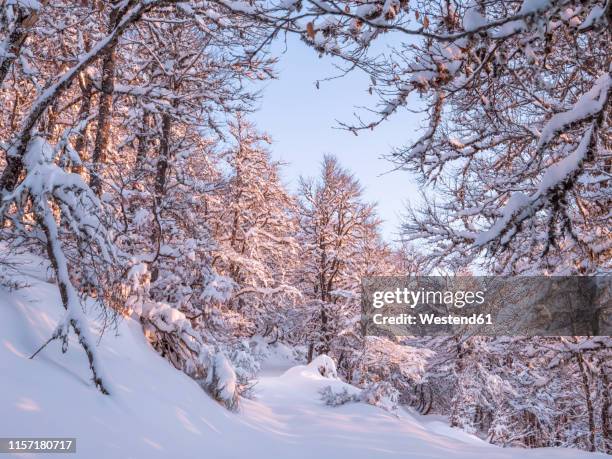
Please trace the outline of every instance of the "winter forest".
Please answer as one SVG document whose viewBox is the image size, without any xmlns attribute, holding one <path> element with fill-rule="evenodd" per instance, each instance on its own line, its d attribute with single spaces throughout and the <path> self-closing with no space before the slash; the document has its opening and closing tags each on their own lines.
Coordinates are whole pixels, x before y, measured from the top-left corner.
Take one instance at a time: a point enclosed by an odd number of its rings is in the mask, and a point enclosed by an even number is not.
<svg viewBox="0 0 612 459">
<path fill-rule="evenodd" d="M 361 280 L 368 276 L 396 275 L 608 276 L 612 268 L 612 0 L 0 0 L 0 437 L 76 437 L 79 458 L 307 457 L 346 458 L 595 458 L 612 454 L 612 338 L 608 336 L 525 337 L 519 336 L 367 337 L 361 331 Z M 351 136 L 371 135 L 400 113 L 415 113 L 422 122 L 403 128 L 414 133 L 414 142 L 392 146 L 379 161 L 416 183 L 423 193 L 406 208 L 394 239 L 382 234 L 382 218 L 349 163 L 323 152 L 311 152 L 319 173 L 302 175 L 294 188 L 283 181 L 284 164 L 271 154 L 270 126 L 256 125 L 253 116 L 266 93 L 265 84 L 277 78 L 278 44 L 288 42 L 282 53 L 293 54 L 295 39 L 312 54 L 333 60 L 339 79 L 357 73 L 368 77 L 362 89 L 372 102 L 333 126 Z"/>
</svg>

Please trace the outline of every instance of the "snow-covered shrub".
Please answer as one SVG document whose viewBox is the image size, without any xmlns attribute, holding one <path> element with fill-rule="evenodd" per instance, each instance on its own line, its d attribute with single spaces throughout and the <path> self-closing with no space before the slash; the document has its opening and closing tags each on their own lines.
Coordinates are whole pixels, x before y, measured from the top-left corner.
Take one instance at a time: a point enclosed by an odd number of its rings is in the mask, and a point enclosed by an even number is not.
<svg viewBox="0 0 612 459">
<path fill-rule="evenodd" d="M 0 288 L 3 288 L 9 291 L 12 291 L 28 287 L 27 283 L 21 280 L 16 279 L 8 273 L 2 271 L 3 266 L 2 265 L 2 260 L 0 260 Z"/>
<path fill-rule="evenodd" d="M 207 380 L 208 384 L 208 390 L 215 399 L 231 410 L 236 410 L 238 407 L 239 394 L 238 393 L 238 378 L 230 361 L 222 352 L 218 352 L 213 359 L 213 366 L 211 371 Z"/>
<path fill-rule="evenodd" d="M 227 354 L 236 374 L 238 386 L 237 391 L 241 397 L 252 398 L 253 394 L 251 390 L 255 384 L 255 379 L 261 368 L 261 357 L 257 352 L 256 346 L 251 346 L 248 341 L 244 340 L 233 346 L 228 346 L 228 350 Z"/>
<path fill-rule="evenodd" d="M 190 322 L 182 312 L 164 303 L 147 302 L 142 305 L 142 313 L 140 317 L 147 338 L 151 344 L 160 354 L 171 362 L 175 368 L 179 369 L 198 381 L 205 380 L 209 373 L 209 369 L 212 364 L 212 356 L 214 352 L 211 346 L 203 342 L 201 335 L 194 330 Z"/>
<path fill-rule="evenodd" d="M 316 368 L 320 375 L 329 378 L 338 378 L 337 370 L 335 363 L 332 358 L 326 355 L 320 355 L 314 359 L 308 366 L 312 368 Z"/>
<path fill-rule="evenodd" d="M 390 412 L 394 411 L 397 409 L 400 393 L 392 384 L 386 381 L 381 381 L 369 385 L 362 391 L 361 396 L 362 400 L 367 403 L 378 407 Z"/>
<path fill-rule="evenodd" d="M 421 395 L 419 390 L 425 370 L 426 363 L 433 353 L 428 350 L 414 347 L 405 342 L 396 342 L 387 338 L 377 337 L 367 337 L 365 341 L 365 348 L 360 360 L 359 386 L 367 387 L 380 381 L 385 381 L 391 384 L 401 395 L 400 403 L 410 405 L 422 412 L 427 410 L 418 406 Z M 417 393 L 413 395 L 415 389 Z"/>
<path fill-rule="evenodd" d="M 239 378 L 231 362 L 222 351 L 216 351 L 212 345 L 204 342 L 203 335 L 194 330 L 191 323 L 181 311 L 163 303 L 145 303 L 142 308 L 141 321 L 145 330 L 145 334 L 154 348 L 178 369 L 184 372 L 195 380 L 215 399 L 231 410 L 237 409 L 240 392 Z"/>
<path fill-rule="evenodd" d="M 257 355 L 252 350 L 247 341 L 240 341 L 237 345 L 233 346 L 229 353 L 229 358 L 235 370 L 238 380 L 241 385 L 248 385 L 255 377 L 259 371 L 261 366 Z"/>
<path fill-rule="evenodd" d="M 323 388 L 319 391 L 321 398 L 326 405 L 335 407 L 336 406 L 340 406 L 352 402 L 359 402 L 361 399 L 359 394 L 350 392 L 347 387 L 340 388 L 336 386 L 328 385 Z"/>
</svg>

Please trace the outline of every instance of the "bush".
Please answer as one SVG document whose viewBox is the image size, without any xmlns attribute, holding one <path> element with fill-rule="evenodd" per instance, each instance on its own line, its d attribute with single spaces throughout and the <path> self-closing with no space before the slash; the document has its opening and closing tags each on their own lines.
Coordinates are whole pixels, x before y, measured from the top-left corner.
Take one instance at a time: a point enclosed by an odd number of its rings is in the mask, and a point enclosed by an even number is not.
<svg viewBox="0 0 612 459">
<path fill-rule="evenodd" d="M 359 402 L 361 399 L 359 394 L 355 393 L 350 393 L 346 387 L 341 388 L 335 387 L 330 386 L 326 386 L 319 391 L 321 395 L 321 399 L 325 402 L 326 405 L 335 407 L 343 405 L 347 403 L 354 402 Z"/>
<path fill-rule="evenodd" d="M 361 399 L 365 402 L 383 409 L 387 411 L 392 412 L 397 409 L 400 393 L 393 385 L 386 381 L 382 381 L 380 382 L 372 383 L 361 392 Z"/>
</svg>

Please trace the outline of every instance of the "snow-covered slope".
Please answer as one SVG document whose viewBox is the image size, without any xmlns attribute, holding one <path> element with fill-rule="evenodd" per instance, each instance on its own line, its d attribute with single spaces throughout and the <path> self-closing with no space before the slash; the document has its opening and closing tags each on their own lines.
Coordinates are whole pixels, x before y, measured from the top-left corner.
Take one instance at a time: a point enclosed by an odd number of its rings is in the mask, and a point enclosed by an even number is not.
<svg viewBox="0 0 612 459">
<path fill-rule="evenodd" d="M 100 343 L 99 354 L 111 383 L 112 396 L 103 396 L 91 385 L 85 356 L 77 343 L 72 343 L 67 354 L 62 355 L 58 343 L 52 343 L 33 360 L 27 359 L 50 335 L 62 312 L 54 285 L 44 282 L 42 275 L 32 271 L 36 277 L 29 277 L 30 287 L 11 294 L 0 289 L 0 436 L 56 436 L 77 437 L 77 457 L 91 459 L 124 458 L 313 458 L 383 458 L 400 457 L 416 459 L 455 458 L 583 458 L 606 457 L 577 451 L 545 449 L 528 451 L 497 448 L 444 425 L 441 421 L 402 413 L 398 417 L 364 403 L 353 403 L 334 408 L 323 405 L 318 390 L 330 384 L 343 386 L 342 382 L 321 376 L 314 367 L 298 366 L 280 374 L 279 368 L 263 374 L 255 389 L 256 400 L 243 400 L 240 413 L 230 413 L 213 401 L 189 378 L 174 369 L 148 346 L 138 322 L 123 320 L 115 334 L 109 330 Z"/>
</svg>

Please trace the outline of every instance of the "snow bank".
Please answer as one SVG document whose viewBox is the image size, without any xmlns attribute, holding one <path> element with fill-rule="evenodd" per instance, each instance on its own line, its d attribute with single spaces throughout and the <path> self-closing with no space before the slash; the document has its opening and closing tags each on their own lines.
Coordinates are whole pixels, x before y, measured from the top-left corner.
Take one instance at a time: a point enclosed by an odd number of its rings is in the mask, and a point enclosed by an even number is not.
<svg viewBox="0 0 612 459">
<path fill-rule="evenodd" d="M 321 355 L 316 357 L 312 362 L 305 367 L 308 372 L 313 372 L 327 378 L 338 378 L 337 371 L 335 363 L 329 356 L 325 355 Z"/>
<path fill-rule="evenodd" d="M 359 459 L 408 457 L 412 459 L 539 458 L 584 458 L 607 457 L 573 450 L 517 450 L 494 447 L 460 431 L 445 427 L 443 423 L 403 412 L 399 417 L 364 403 L 352 403 L 336 407 L 325 406 L 318 391 L 330 385 L 336 390 L 360 391 L 335 377 L 333 363 L 323 356 L 308 365 L 291 368 L 279 376 L 262 377 L 255 387 L 255 400 L 242 400 L 239 413 L 229 412 L 209 397 L 196 382 L 174 368 L 153 350 L 145 339 L 139 322 L 127 319 L 120 323 L 116 331 L 108 330 L 98 346 L 98 351 L 114 390 L 111 396 L 105 396 L 93 387 L 85 355 L 73 338 L 66 354 L 61 354 L 60 343 L 51 343 L 32 360 L 28 358 L 51 334 L 63 312 L 56 286 L 45 281 L 44 267 L 29 266 L 30 275 L 24 277 L 31 287 L 12 293 L 0 289 L 0 436 L 56 436 L 77 438 L 77 453 L 70 457 L 88 459 L 223 458 L 344 458 Z M 224 380 L 229 391 L 233 378 L 226 374 Z M 92 333 L 97 333 L 97 326 L 92 324 Z"/>
</svg>

